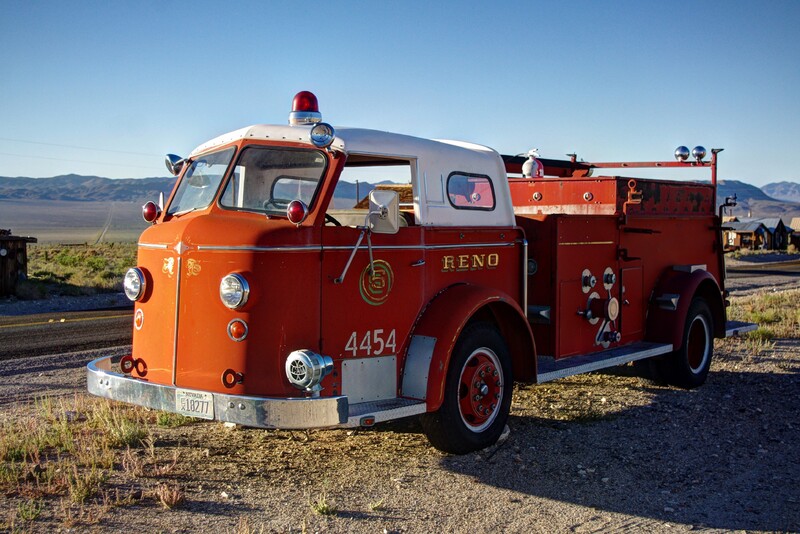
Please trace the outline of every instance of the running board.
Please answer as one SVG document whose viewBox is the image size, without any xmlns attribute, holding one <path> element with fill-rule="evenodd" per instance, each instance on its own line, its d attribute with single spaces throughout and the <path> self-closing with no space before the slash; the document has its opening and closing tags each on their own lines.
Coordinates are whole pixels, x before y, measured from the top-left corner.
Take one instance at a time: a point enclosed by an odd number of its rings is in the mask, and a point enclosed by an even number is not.
<svg viewBox="0 0 800 534">
<path fill-rule="evenodd" d="M 727 321 L 726 326 L 726 331 L 725 338 L 729 337 L 736 336 L 749 332 L 756 330 L 759 326 L 757 324 L 738 321 Z"/>
<path fill-rule="evenodd" d="M 396 399 L 391 399 L 353 404 L 349 405 L 348 421 L 344 426 L 348 427 L 369 426 L 375 423 L 421 414 L 426 412 L 426 402 L 413 399 L 394 398 Z M 366 419 L 373 420 L 368 425 L 361 422 Z"/>
<path fill-rule="evenodd" d="M 538 371 L 537 382 L 542 383 L 573 375 L 585 373 L 656 356 L 672 352 L 673 348 L 672 344 L 664 344 L 648 342 L 638 342 L 626 346 L 605 350 L 600 352 L 557 360 L 548 356 L 538 356 Z"/>
</svg>

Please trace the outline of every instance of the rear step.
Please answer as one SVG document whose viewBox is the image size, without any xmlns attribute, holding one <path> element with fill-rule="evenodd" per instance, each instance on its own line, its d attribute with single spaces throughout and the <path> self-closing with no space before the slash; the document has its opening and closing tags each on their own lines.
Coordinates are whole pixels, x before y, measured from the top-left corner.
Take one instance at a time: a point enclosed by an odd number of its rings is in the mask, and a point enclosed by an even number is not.
<svg viewBox="0 0 800 534">
<path fill-rule="evenodd" d="M 666 344 L 646 342 L 640 342 L 595 353 L 558 360 L 548 356 L 538 356 L 538 384 L 574 375 L 598 370 L 672 352 L 673 348 L 672 344 Z"/>
<path fill-rule="evenodd" d="M 641 342 L 604 351 L 556 361 L 551 356 L 538 356 L 538 382 L 542 383 L 565 377 L 597 370 L 668 353 L 673 350 L 671 344 L 662 344 L 646 342 Z M 738 321 L 726 321 L 726 337 L 739 335 L 758 329 L 756 324 Z"/>
</svg>

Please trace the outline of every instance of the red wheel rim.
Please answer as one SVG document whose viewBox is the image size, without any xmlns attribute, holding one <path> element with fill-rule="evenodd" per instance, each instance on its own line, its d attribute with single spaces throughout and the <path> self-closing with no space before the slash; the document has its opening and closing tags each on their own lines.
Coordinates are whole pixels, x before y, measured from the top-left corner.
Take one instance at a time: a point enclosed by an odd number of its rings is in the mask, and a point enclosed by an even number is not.
<svg viewBox="0 0 800 534">
<path fill-rule="evenodd" d="M 502 368 L 496 354 L 488 348 L 481 348 L 474 351 L 467 359 L 461 371 L 459 382 L 458 397 L 460 415 L 467 428 L 474 432 L 482 431 L 491 425 L 496 418 L 503 400 L 503 381 Z"/>
<path fill-rule="evenodd" d="M 699 372 L 703 368 L 710 353 L 711 343 L 710 329 L 706 318 L 702 315 L 698 315 L 693 320 L 691 324 L 687 340 L 687 356 L 689 367 L 693 373 Z"/>
</svg>

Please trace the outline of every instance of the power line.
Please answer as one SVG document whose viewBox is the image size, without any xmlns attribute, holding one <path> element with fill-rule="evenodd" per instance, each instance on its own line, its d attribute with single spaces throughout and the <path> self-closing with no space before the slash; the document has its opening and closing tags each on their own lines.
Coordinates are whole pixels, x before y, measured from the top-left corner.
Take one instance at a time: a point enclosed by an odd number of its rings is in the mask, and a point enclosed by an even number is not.
<svg viewBox="0 0 800 534">
<path fill-rule="evenodd" d="M 130 165 L 124 164 L 93 161 L 72 159 L 57 158 L 41 156 L 33 156 L 1 152 L 0 155 L 5 156 L 17 157 L 24 158 L 46 160 L 89 164 L 133 168 L 138 168 L 154 170 L 155 166 Z"/>
<path fill-rule="evenodd" d="M 68 148 L 104 152 L 116 153 L 133 155 L 152 156 L 163 156 L 160 154 L 144 153 L 138 152 L 99 148 L 95 147 L 88 147 L 72 145 L 52 143 L 36 141 L 8 138 L 0 137 L 0 141 L 5 141 L 30 144 Z"/>
</svg>

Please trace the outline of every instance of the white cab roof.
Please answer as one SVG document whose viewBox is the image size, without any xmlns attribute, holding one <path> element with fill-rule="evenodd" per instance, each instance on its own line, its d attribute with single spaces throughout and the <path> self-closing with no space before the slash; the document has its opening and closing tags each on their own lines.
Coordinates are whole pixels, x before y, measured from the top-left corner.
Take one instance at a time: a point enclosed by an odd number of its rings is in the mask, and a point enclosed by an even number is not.
<svg viewBox="0 0 800 534">
<path fill-rule="evenodd" d="M 407 160 L 411 161 L 414 204 L 419 224 L 426 226 L 514 226 L 514 216 L 509 193 L 504 163 L 497 152 L 488 147 L 459 141 L 433 140 L 375 130 L 342 127 L 335 129 L 336 137 L 330 148 L 348 154 L 362 154 Z M 219 136 L 197 147 L 190 155 L 194 156 L 223 145 L 245 139 L 299 142 L 314 147 L 310 141 L 310 125 L 253 125 Z M 495 199 L 494 210 L 456 209 L 450 202 L 446 193 L 448 177 L 454 172 L 486 176 L 491 180 Z"/>
</svg>

